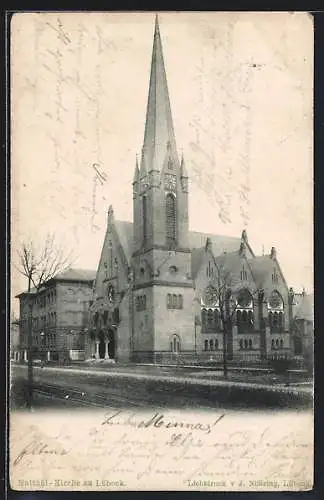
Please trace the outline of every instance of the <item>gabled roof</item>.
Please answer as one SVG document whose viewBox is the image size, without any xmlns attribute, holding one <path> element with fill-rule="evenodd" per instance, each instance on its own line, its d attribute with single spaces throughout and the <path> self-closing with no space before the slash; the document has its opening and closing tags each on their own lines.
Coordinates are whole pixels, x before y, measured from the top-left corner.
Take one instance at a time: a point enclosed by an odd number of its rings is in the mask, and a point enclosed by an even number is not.
<svg viewBox="0 0 324 500">
<path fill-rule="evenodd" d="M 63 280 L 62 281 L 66 280 L 71 281 L 92 281 L 95 279 L 96 275 L 96 271 L 92 270 L 78 269 L 70 268 L 65 271 L 56 275 L 52 280 L 59 281 Z"/>
<path fill-rule="evenodd" d="M 232 252 L 239 249 L 241 239 L 236 237 L 217 235 L 208 233 L 204 233 L 193 231 L 189 231 L 188 240 L 189 238 L 189 245 L 191 249 L 204 247 L 206 243 L 207 238 L 209 238 L 212 245 L 212 249 L 214 256 L 218 256 L 224 252 Z"/>
<path fill-rule="evenodd" d="M 303 319 L 309 321 L 313 321 L 314 319 L 314 295 L 312 294 L 304 294 L 299 304 L 296 309 L 295 316 L 296 319 Z"/>
<path fill-rule="evenodd" d="M 248 262 L 251 268 L 254 279 L 256 283 L 257 287 L 261 288 L 267 275 L 272 272 L 273 266 L 273 261 L 268 254 L 263 256 L 257 256 L 252 259 L 248 259 Z"/>
<path fill-rule="evenodd" d="M 193 279 L 195 279 L 203 262 L 206 250 L 204 246 L 200 248 L 195 248 L 192 250 L 191 259 L 191 274 Z"/>
<path fill-rule="evenodd" d="M 133 251 L 133 222 L 116 220 L 114 222 L 116 230 L 118 234 L 120 242 L 123 248 L 128 263 L 130 262 Z"/>
</svg>

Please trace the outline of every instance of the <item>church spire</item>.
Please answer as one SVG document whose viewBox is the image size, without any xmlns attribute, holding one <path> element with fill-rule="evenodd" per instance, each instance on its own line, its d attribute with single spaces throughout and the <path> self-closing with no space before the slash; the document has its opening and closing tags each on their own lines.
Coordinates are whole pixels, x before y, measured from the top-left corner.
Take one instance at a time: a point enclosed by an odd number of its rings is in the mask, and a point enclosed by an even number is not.
<svg viewBox="0 0 324 500">
<path fill-rule="evenodd" d="M 170 102 L 161 41 L 158 17 L 156 15 L 153 47 L 151 63 L 151 70 L 147 108 L 143 150 L 146 166 L 148 170 L 161 170 L 166 153 L 168 142 L 173 157 L 177 158 L 176 146 Z"/>
<path fill-rule="evenodd" d="M 137 182 L 138 182 L 139 178 L 139 167 L 138 160 L 138 156 L 136 153 L 136 162 L 134 174 L 133 180 L 133 184 Z"/>
</svg>

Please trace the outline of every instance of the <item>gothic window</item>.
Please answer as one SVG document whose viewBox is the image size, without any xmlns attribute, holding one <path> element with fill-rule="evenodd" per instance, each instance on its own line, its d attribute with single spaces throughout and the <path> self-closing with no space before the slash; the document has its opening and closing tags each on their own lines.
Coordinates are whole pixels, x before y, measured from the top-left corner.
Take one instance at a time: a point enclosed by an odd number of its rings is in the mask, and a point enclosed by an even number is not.
<svg viewBox="0 0 324 500">
<path fill-rule="evenodd" d="M 211 352 L 213 349 L 214 351 L 214 345 L 213 338 L 212 340 L 211 338 L 209 344 Z"/>
<path fill-rule="evenodd" d="M 246 338 L 244 341 L 244 348 L 247 349 L 248 347 L 248 341 Z"/>
<path fill-rule="evenodd" d="M 252 297 L 250 293 L 247 289 L 245 289 L 240 291 L 237 298 L 238 306 L 239 307 L 243 308 L 247 308 L 252 306 Z"/>
<path fill-rule="evenodd" d="M 208 345 L 208 340 L 205 340 L 204 343 L 204 350 L 207 351 L 208 351 L 208 347 L 209 343 Z"/>
<path fill-rule="evenodd" d="M 175 196 L 169 193 L 166 196 L 166 232 L 167 242 L 175 242 L 176 240 L 176 201 Z"/>
<path fill-rule="evenodd" d="M 147 200 L 146 196 L 143 196 L 142 201 L 142 207 L 143 211 L 142 215 L 143 219 L 143 242 L 145 243 L 147 240 Z"/>
<path fill-rule="evenodd" d="M 112 247 L 112 243 L 110 240 L 108 244 L 109 263 L 109 276 L 112 277 L 113 269 L 113 256 Z"/>
<path fill-rule="evenodd" d="M 253 340 L 249 339 L 249 349 L 252 349 L 252 341 Z"/>
<path fill-rule="evenodd" d="M 206 270 L 206 274 L 208 278 L 211 278 L 213 276 L 213 272 L 214 270 L 210 261 L 208 262 L 208 266 Z"/>
<path fill-rule="evenodd" d="M 207 315 L 207 327 L 208 331 L 212 331 L 213 329 L 213 313 L 212 309 L 209 309 Z"/>
<path fill-rule="evenodd" d="M 274 339 L 272 339 L 271 344 L 271 348 L 274 349 Z"/>
<path fill-rule="evenodd" d="M 180 340 L 178 336 L 177 335 L 173 335 L 171 343 L 171 348 L 173 353 L 179 353 L 180 351 Z"/>
<path fill-rule="evenodd" d="M 202 331 L 202 333 L 205 333 L 206 331 L 206 319 L 207 313 L 206 309 L 202 309 L 201 314 Z"/>
<path fill-rule="evenodd" d="M 273 269 L 272 278 L 272 283 L 274 284 L 278 284 L 278 280 L 279 281 L 277 272 L 276 268 Z"/>
<path fill-rule="evenodd" d="M 246 281 L 247 279 L 247 273 L 244 267 L 244 265 L 241 271 L 241 281 Z"/>
<path fill-rule="evenodd" d="M 203 301 L 206 306 L 212 306 L 216 304 L 218 296 L 217 295 L 217 291 L 214 287 L 210 286 L 209 286 L 204 290 L 203 295 Z"/>
<path fill-rule="evenodd" d="M 243 341 L 241 338 L 239 342 L 240 349 L 243 349 Z"/>
<path fill-rule="evenodd" d="M 218 331 L 219 329 L 219 312 L 216 308 L 214 311 L 214 316 L 215 330 Z"/>
<path fill-rule="evenodd" d="M 218 348 L 218 341 L 219 340 L 215 339 L 215 350 L 219 349 Z"/>
<path fill-rule="evenodd" d="M 274 290 L 272 293 L 269 300 L 269 305 L 271 309 L 282 309 L 283 307 L 283 301 L 281 296 L 278 291 Z"/>
<path fill-rule="evenodd" d="M 280 347 L 282 350 L 283 346 L 283 341 L 281 338 L 280 343 Z"/>
</svg>

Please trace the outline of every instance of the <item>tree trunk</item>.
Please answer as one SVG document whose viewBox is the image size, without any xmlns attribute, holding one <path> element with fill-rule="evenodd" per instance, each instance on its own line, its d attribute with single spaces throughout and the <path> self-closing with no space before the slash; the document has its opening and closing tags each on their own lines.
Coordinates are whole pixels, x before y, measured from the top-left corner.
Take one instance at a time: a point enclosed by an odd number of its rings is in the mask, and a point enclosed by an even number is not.
<svg viewBox="0 0 324 500">
<path fill-rule="evenodd" d="M 27 346 L 28 359 L 27 364 L 28 362 L 27 389 L 27 408 L 30 409 L 32 408 L 33 398 L 33 342 L 32 327 L 33 329 L 32 319 L 33 307 L 32 298 L 30 297 L 28 325 L 28 329 Z M 29 278 L 28 288 L 28 292 L 30 293 L 31 285 L 31 281 Z"/>
<path fill-rule="evenodd" d="M 223 330 L 223 374 L 225 379 L 227 379 L 228 375 L 228 371 L 227 354 L 227 332 L 226 325 L 224 325 Z"/>
</svg>

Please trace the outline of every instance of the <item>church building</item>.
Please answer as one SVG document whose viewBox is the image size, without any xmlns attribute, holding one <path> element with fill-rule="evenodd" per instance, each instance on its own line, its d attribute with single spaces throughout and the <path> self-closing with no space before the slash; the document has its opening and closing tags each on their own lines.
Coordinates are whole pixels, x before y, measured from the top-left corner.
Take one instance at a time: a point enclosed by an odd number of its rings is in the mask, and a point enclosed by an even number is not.
<svg viewBox="0 0 324 500">
<path fill-rule="evenodd" d="M 189 194 L 188 175 L 184 159 L 177 150 L 158 20 L 156 18 L 143 147 L 140 158 L 136 159 L 133 183 L 133 222 L 119 221 L 110 205 L 108 212 L 107 228 L 95 281 L 91 305 L 88 342 L 86 358 L 113 359 L 121 362 L 166 363 L 221 360 L 225 350 L 228 359 L 253 361 L 276 356 L 292 357 L 293 351 L 291 331 L 293 292 L 287 285 L 273 247 L 268 255 L 255 256 L 245 229 L 238 238 L 213 234 L 206 234 L 189 230 L 188 198 Z"/>
</svg>

